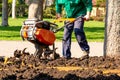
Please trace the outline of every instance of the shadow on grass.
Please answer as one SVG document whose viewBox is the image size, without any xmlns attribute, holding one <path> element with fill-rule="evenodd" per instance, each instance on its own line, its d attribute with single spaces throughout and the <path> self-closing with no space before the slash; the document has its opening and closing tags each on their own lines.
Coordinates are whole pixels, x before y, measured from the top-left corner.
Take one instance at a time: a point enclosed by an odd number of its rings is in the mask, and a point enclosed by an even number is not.
<svg viewBox="0 0 120 80">
<path fill-rule="evenodd" d="M 104 33 L 104 27 L 86 27 L 84 28 L 86 32 L 99 32 L 97 33 L 101 32 Z"/>
<path fill-rule="evenodd" d="M 97 33 L 102 32 L 104 33 L 104 27 L 85 27 L 85 31 L 88 32 L 99 32 Z M 0 30 L 13 31 L 20 31 L 20 30 L 22 26 L 8 26 L 6 27 L 0 26 Z M 63 30 L 62 30 L 58 32 L 63 32 Z"/>
<path fill-rule="evenodd" d="M 20 30 L 22 26 L 0 26 L 0 30 L 7 31 L 20 31 Z"/>
</svg>

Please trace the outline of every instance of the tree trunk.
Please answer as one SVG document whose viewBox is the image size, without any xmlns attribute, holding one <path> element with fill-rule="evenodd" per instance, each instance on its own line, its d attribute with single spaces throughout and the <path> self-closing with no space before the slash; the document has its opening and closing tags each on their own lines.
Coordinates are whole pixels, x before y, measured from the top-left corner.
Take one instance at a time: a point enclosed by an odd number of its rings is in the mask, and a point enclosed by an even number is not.
<svg viewBox="0 0 120 80">
<path fill-rule="evenodd" d="M 28 14 L 28 18 L 31 19 L 38 18 L 36 19 L 42 20 L 43 18 L 43 0 L 32 0 L 34 1 L 30 2 Z"/>
<path fill-rule="evenodd" d="M 8 26 L 8 0 L 2 0 L 2 24 L 0 25 L 4 26 Z"/>
<path fill-rule="evenodd" d="M 13 0 L 12 5 L 12 18 L 16 18 L 16 0 Z"/>
<path fill-rule="evenodd" d="M 105 56 L 116 57 L 120 57 L 120 0 L 108 0 L 107 3 L 107 8 L 109 8 L 105 11 L 107 11 L 106 21 L 106 25 L 105 28 L 106 26 L 105 35 L 105 40 L 104 44 L 105 42 L 104 48 L 104 52 Z"/>
<path fill-rule="evenodd" d="M 44 0 L 43 3 L 43 10 L 47 9 L 46 8 L 46 0 Z"/>
</svg>

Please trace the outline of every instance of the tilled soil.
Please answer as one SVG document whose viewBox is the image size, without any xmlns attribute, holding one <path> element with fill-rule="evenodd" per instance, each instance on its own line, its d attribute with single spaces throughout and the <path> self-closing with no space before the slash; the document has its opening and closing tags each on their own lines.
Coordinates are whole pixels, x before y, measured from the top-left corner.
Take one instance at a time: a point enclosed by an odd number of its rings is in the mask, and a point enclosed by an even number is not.
<svg viewBox="0 0 120 80">
<path fill-rule="evenodd" d="M 120 58 L 116 58 L 102 57 L 91 57 L 88 59 L 81 60 L 78 58 L 67 59 L 63 58 L 55 59 L 57 60 L 41 59 L 37 58 L 32 55 L 30 55 L 27 53 L 25 54 L 19 55 L 12 57 L 9 58 L 4 60 L 0 60 L 0 80 L 120 80 Z"/>
</svg>

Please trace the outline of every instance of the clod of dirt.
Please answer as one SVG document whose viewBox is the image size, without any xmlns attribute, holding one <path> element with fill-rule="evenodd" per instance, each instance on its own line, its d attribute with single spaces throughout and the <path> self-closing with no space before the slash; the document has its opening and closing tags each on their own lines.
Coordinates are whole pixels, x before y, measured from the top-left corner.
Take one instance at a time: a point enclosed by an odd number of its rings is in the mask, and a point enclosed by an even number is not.
<svg viewBox="0 0 120 80">
<path fill-rule="evenodd" d="M 4 62 L 4 56 L 0 56 L 0 62 Z"/>
<path fill-rule="evenodd" d="M 14 51 L 14 57 L 19 58 L 22 56 L 30 55 L 30 53 L 29 52 L 25 52 L 25 51 L 27 48 L 22 49 L 24 50 L 18 50 L 18 49 Z"/>
</svg>

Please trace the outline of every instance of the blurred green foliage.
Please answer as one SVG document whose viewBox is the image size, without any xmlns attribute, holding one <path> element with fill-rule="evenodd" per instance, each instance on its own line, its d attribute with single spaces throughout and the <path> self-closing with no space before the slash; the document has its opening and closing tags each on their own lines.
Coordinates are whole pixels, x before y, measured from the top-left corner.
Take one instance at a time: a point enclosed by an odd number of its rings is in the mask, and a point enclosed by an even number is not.
<svg viewBox="0 0 120 80">
<path fill-rule="evenodd" d="M 17 3 L 16 7 L 16 11 L 17 17 L 21 17 L 25 16 L 25 18 L 28 14 L 28 7 L 25 3 L 24 0 L 17 0 L 16 5 Z M 43 17 L 46 18 L 55 18 L 55 12 L 56 14 L 55 8 L 55 4 L 53 4 L 53 5 L 45 8 L 44 10 Z M 101 6 L 105 6 L 105 4 L 106 0 L 97 0 L 96 6 L 99 6 L 97 7 Z M 9 6 L 8 12 L 8 16 L 12 16 L 11 15 L 12 11 L 11 13 L 12 7 L 12 0 L 8 0 Z M 2 14 L 2 0 L 0 2 L 0 17 Z M 62 12 L 64 13 L 64 11 Z M 64 14 L 62 15 L 64 16 Z"/>
<path fill-rule="evenodd" d="M 97 7 L 101 6 L 105 7 L 106 3 L 106 0 L 97 0 L 96 6 L 99 6 Z"/>
</svg>

